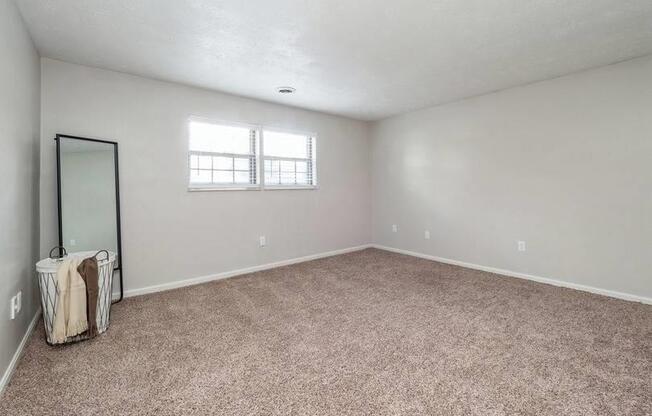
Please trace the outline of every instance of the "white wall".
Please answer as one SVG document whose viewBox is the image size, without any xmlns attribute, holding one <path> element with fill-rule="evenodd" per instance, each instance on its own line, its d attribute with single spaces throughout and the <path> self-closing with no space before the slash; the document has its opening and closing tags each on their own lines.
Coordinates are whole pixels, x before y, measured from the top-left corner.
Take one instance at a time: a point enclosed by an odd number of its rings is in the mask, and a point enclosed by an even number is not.
<svg viewBox="0 0 652 416">
<path fill-rule="evenodd" d="M 4 374 L 25 332 L 37 309 L 38 303 L 34 265 L 38 252 L 38 181 L 40 75 L 39 58 L 20 16 L 13 2 L 8 0 L 0 0 L 0 112 L 0 268 L 1 272 L 0 295 L 0 378 Z M 19 291 L 23 292 L 23 310 L 16 320 L 10 320 L 10 298 Z"/>
<path fill-rule="evenodd" d="M 134 289 L 368 243 L 373 225 L 374 243 L 441 257 L 650 298 L 652 294 L 652 257 L 648 255 L 652 240 L 652 175 L 650 171 L 652 148 L 652 57 L 640 59 L 419 111 L 370 124 L 224 94 L 51 60 L 42 59 L 41 255 L 56 243 L 54 133 L 65 133 L 116 140 L 120 145 L 122 198 L 126 287 Z M 320 189 L 313 191 L 186 192 L 187 117 L 192 116 L 318 132 Z M 268 237 L 269 247 L 260 250 L 257 237 L 262 234 Z M 527 252 L 516 251 L 516 240 L 527 241 Z M 391 233 L 391 223 L 400 225 L 399 233 Z M 433 234 L 429 241 L 422 237 L 426 228 Z"/>
<path fill-rule="evenodd" d="M 119 141 L 125 288 L 134 289 L 369 243 L 371 239 L 369 125 L 362 122 L 114 72 L 42 59 L 41 255 L 57 241 L 54 134 L 61 133 Z M 319 190 L 187 192 L 187 119 L 191 116 L 317 132 Z M 257 246 L 259 235 L 267 235 L 268 246 L 262 249 Z"/>
<path fill-rule="evenodd" d="M 377 122 L 372 132 L 373 237 L 374 243 L 436 256 L 652 298 L 652 94 L 652 58 L 648 57 L 403 115 Z M 527 252 L 517 252 L 516 240 L 526 240 Z M 399 224 L 399 233 L 391 233 L 391 224 Z M 432 232 L 431 240 L 423 239 L 426 228 Z"/>
</svg>

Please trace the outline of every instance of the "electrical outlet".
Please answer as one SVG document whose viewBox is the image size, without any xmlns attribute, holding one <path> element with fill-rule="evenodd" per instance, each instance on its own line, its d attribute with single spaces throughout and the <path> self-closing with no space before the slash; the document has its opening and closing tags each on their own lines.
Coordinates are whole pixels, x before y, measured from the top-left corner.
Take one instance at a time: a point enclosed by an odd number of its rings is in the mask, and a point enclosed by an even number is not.
<svg viewBox="0 0 652 416">
<path fill-rule="evenodd" d="M 517 247 L 518 251 L 522 252 L 526 251 L 526 242 L 524 241 L 518 241 L 517 243 Z"/>
<path fill-rule="evenodd" d="M 431 239 L 430 238 L 430 231 L 426 230 L 424 234 L 424 238 L 427 240 Z"/>
<path fill-rule="evenodd" d="M 71 239 L 70 242 L 70 246 L 76 246 L 76 241 L 75 239 Z"/>
<path fill-rule="evenodd" d="M 259 243 L 260 247 L 265 247 L 266 245 L 266 237 L 264 236 L 260 236 L 259 239 Z"/>
<path fill-rule="evenodd" d="M 22 292 L 19 291 L 16 295 L 11 298 L 10 305 L 10 319 L 15 319 L 20 312 L 22 307 Z"/>
<path fill-rule="evenodd" d="M 398 226 L 395 224 L 393 224 L 392 227 L 392 232 L 396 233 L 397 231 L 398 233 Z"/>
</svg>

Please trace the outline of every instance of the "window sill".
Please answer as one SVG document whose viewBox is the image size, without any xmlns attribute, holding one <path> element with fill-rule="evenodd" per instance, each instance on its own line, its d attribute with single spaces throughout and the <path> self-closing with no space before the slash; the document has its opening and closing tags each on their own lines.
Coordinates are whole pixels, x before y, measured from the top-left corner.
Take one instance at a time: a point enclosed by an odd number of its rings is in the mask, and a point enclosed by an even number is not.
<svg viewBox="0 0 652 416">
<path fill-rule="evenodd" d="M 285 186 L 281 185 L 277 186 L 270 186 L 268 185 L 263 187 L 264 190 L 317 190 L 318 186 L 317 185 L 313 186 Z"/>
<path fill-rule="evenodd" d="M 187 191 L 190 192 L 201 192 L 224 191 L 249 191 L 272 190 L 316 190 L 319 188 L 318 185 L 312 186 L 285 186 L 281 185 L 277 186 L 263 186 L 258 185 L 254 186 L 188 186 Z"/>
<path fill-rule="evenodd" d="M 256 191 L 262 188 L 259 186 L 248 186 L 250 187 L 244 186 L 240 187 L 234 186 L 230 187 L 208 186 L 189 186 L 187 189 L 188 192 L 199 192 L 222 191 Z"/>
</svg>

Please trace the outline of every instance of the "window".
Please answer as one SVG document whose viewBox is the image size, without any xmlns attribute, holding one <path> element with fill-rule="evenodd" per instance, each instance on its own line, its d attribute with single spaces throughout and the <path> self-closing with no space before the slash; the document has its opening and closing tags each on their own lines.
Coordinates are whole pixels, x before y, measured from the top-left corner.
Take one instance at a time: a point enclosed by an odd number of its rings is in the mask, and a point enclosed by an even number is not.
<svg viewBox="0 0 652 416">
<path fill-rule="evenodd" d="M 254 128 L 216 124 L 196 121 L 191 121 L 189 127 L 189 188 L 206 188 L 210 189 L 258 187 L 257 160 L 258 131 Z"/>
<path fill-rule="evenodd" d="M 266 187 L 316 187 L 315 156 L 315 138 L 309 135 L 288 133 L 276 131 L 263 130 L 263 151 L 264 183 Z"/>
<path fill-rule="evenodd" d="M 279 189 L 296 188 L 303 189 L 316 187 L 316 156 L 315 136 L 308 134 L 291 133 L 266 129 L 262 131 L 255 127 L 213 123 L 208 121 L 193 120 L 189 121 L 189 151 L 188 155 L 189 189 L 260 189 L 261 183 L 268 189 Z"/>
</svg>

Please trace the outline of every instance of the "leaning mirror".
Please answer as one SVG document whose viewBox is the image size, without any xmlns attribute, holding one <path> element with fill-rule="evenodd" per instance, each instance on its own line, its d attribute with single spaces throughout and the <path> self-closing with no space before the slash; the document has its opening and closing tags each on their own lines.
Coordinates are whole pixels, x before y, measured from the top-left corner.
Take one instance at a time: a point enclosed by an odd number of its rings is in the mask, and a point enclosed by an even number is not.
<svg viewBox="0 0 652 416">
<path fill-rule="evenodd" d="M 59 244 L 70 252 L 108 250 L 117 254 L 115 270 L 119 273 L 119 279 L 120 293 L 118 301 L 123 298 L 123 261 L 121 245 L 118 162 L 118 146 L 116 142 L 64 135 L 56 135 L 57 157 Z"/>
</svg>

